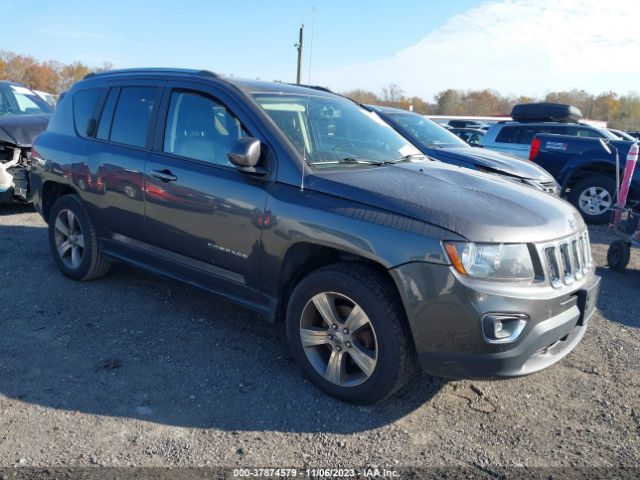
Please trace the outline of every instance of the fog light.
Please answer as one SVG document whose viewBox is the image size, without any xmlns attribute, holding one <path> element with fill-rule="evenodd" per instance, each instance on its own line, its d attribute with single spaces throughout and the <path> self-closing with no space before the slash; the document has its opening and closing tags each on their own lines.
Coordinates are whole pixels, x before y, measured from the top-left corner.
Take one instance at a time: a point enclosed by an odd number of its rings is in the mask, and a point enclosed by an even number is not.
<svg viewBox="0 0 640 480">
<path fill-rule="evenodd" d="M 482 328 L 484 340 L 490 343 L 508 343 L 516 341 L 524 330 L 529 318 L 526 314 L 496 313 L 489 313 L 482 316 Z"/>
</svg>

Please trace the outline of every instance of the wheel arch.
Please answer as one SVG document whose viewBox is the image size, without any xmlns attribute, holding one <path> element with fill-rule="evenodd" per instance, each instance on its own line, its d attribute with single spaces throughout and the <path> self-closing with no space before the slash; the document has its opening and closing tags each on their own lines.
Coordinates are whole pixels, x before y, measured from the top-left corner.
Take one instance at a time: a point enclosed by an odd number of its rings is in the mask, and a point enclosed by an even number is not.
<svg viewBox="0 0 640 480">
<path fill-rule="evenodd" d="M 615 177 L 616 173 L 616 166 L 610 162 L 602 161 L 592 161 L 594 162 L 585 163 L 573 166 L 567 166 L 566 171 L 568 171 L 563 182 L 563 191 L 571 188 L 578 182 L 583 179 L 593 175 L 601 175 Z M 620 172 L 622 175 L 622 168 Z"/>
<path fill-rule="evenodd" d="M 315 244 L 308 242 L 300 242 L 290 246 L 285 255 L 278 277 L 278 294 L 275 320 L 279 322 L 284 320 L 287 306 L 287 302 L 293 290 L 300 280 L 311 273 L 327 265 L 339 263 L 357 263 L 368 267 L 377 272 L 393 285 L 394 294 L 398 296 L 399 305 L 403 305 L 400 297 L 400 293 L 394 280 L 386 267 L 380 263 L 360 255 L 333 247 Z M 406 320 L 406 312 L 402 306 L 402 317 Z"/>
<path fill-rule="evenodd" d="M 72 194 L 79 194 L 74 188 L 69 185 L 53 181 L 47 181 L 43 183 L 41 195 L 42 211 L 42 215 L 45 221 L 48 223 L 51 208 L 57 199 L 63 195 Z"/>
</svg>

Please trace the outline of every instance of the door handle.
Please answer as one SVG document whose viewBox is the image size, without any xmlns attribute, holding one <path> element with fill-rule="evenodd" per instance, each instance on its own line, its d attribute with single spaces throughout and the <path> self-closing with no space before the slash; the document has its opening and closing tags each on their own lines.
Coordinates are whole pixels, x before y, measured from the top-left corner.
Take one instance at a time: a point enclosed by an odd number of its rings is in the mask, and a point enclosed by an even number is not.
<svg viewBox="0 0 640 480">
<path fill-rule="evenodd" d="M 169 182 L 176 181 L 177 177 L 171 173 L 171 171 L 167 169 L 162 169 L 164 170 L 151 170 L 151 171 L 150 175 L 164 182 Z"/>
</svg>

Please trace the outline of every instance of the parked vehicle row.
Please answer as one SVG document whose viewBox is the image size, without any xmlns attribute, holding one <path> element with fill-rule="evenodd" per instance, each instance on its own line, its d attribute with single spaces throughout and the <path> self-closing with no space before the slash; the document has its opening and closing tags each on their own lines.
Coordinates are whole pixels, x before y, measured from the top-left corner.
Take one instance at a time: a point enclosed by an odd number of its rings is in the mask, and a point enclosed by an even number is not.
<svg viewBox="0 0 640 480">
<path fill-rule="evenodd" d="M 387 123 L 430 158 L 450 164 L 459 166 L 482 172 L 500 175 L 506 179 L 524 184 L 552 194 L 559 195 L 559 187 L 552 176 L 543 169 L 529 162 L 488 150 L 472 148 L 449 130 L 443 128 L 439 125 L 422 115 L 394 108 L 366 105 L 369 110 L 374 111 Z"/>
<path fill-rule="evenodd" d="M 619 139 L 616 135 L 607 130 L 585 124 L 553 121 L 549 120 L 545 121 L 524 122 L 515 120 L 511 122 L 501 122 L 491 126 L 481 141 L 482 147 L 526 159 L 528 159 L 532 141 L 535 135 L 544 133 L 585 138 L 601 138 L 614 141 Z"/>
<path fill-rule="evenodd" d="M 616 187 L 616 167 L 620 172 L 624 167 L 624 160 L 633 142 L 625 140 L 605 140 L 612 149 L 603 148 L 602 139 L 538 133 L 534 136 L 530 152 L 530 159 L 545 169 L 557 179 L 563 192 L 568 192 L 568 199 L 581 213 L 588 223 L 601 224 L 608 222 L 611 217 L 611 210 L 614 206 Z M 632 178 L 629 199 L 632 203 L 640 201 L 640 170 Z"/>
<path fill-rule="evenodd" d="M 53 111 L 46 101 L 31 90 L 17 83 L 5 81 L 0 81 L 0 203 L 11 203 L 15 201 L 27 201 L 29 197 L 29 181 L 28 177 L 30 160 L 31 148 L 34 138 L 45 129 Z"/>
<path fill-rule="evenodd" d="M 600 278 L 595 275 L 586 227 L 578 212 L 566 202 L 521 179 L 538 179 L 499 157 L 478 155 L 454 136 L 444 137 L 458 147 L 410 141 L 379 117 L 393 112 L 374 112 L 323 89 L 223 78 L 206 71 L 153 69 L 110 72 L 87 76 L 62 98 L 46 132 L 37 137 L 32 155 L 31 189 L 34 205 L 48 224 L 51 253 L 63 274 L 80 281 L 105 276 L 112 261 L 122 261 L 208 290 L 275 321 L 285 321 L 288 344 L 306 377 L 324 391 L 348 402 L 369 403 L 385 398 L 407 382 L 416 361 L 429 374 L 458 377 L 512 377 L 536 372 L 564 358 L 582 338 L 595 308 Z M 419 150 L 430 151 L 456 166 L 431 159 Z M 527 171 L 547 175 L 531 163 Z"/>
</svg>

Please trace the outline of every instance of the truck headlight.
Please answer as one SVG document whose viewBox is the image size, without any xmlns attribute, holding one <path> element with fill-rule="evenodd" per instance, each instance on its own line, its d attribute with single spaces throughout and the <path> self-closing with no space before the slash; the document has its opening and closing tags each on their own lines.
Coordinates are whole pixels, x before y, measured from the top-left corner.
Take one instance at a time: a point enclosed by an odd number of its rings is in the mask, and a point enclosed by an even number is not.
<svg viewBox="0 0 640 480">
<path fill-rule="evenodd" d="M 475 278 L 491 280 L 516 281 L 530 281 L 534 279 L 535 275 L 533 264 L 529 250 L 526 244 L 496 244 L 465 242 L 444 242 L 445 249 L 455 269 L 461 274 Z"/>
</svg>

